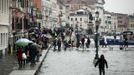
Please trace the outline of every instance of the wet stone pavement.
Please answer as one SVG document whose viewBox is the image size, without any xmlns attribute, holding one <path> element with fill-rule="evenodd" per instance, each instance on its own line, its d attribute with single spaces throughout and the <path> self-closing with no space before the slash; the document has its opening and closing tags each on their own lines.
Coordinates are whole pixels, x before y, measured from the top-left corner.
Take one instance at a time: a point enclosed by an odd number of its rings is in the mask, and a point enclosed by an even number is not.
<svg viewBox="0 0 134 75">
<path fill-rule="evenodd" d="M 48 55 L 43 64 L 38 75 L 99 75 L 98 68 L 98 67 L 95 68 L 93 64 L 93 60 L 95 55 L 95 51 L 93 50 L 89 50 L 85 51 L 72 49 L 67 51 L 61 50 L 60 52 L 56 51 L 50 50 Z M 110 68 L 106 69 L 106 75 L 134 75 L 134 58 L 133 53 L 134 55 L 134 50 L 129 50 L 127 51 L 121 50 L 120 51 L 118 47 L 117 49 L 111 50 L 103 50 L 99 51 L 99 55 L 102 54 L 104 54 L 106 59 L 107 59 L 109 67 Z"/>
<path fill-rule="evenodd" d="M 3 55 L 0 59 L 0 75 L 7 75 L 16 68 L 18 67 L 17 60 L 15 55 L 11 55 L 7 54 L 8 55 Z"/>
</svg>

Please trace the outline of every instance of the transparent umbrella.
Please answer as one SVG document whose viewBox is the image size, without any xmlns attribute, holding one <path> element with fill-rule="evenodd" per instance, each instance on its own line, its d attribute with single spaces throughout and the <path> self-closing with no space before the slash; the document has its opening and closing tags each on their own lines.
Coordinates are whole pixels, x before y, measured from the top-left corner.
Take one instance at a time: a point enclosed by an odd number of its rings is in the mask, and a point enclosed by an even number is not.
<svg viewBox="0 0 134 75">
<path fill-rule="evenodd" d="M 33 43 L 33 42 L 25 38 L 20 38 L 22 39 L 17 40 L 15 44 L 18 46 L 24 47 L 28 45 L 28 43 Z"/>
</svg>

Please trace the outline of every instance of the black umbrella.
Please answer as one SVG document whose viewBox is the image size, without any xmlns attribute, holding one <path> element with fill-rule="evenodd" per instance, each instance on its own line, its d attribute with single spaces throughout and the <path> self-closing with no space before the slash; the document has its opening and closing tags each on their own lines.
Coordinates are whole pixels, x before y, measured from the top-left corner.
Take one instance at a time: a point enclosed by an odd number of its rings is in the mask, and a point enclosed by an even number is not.
<svg viewBox="0 0 134 75">
<path fill-rule="evenodd" d="M 128 35 L 132 35 L 134 33 L 131 31 L 126 31 L 122 32 L 123 35 L 128 34 Z"/>
</svg>

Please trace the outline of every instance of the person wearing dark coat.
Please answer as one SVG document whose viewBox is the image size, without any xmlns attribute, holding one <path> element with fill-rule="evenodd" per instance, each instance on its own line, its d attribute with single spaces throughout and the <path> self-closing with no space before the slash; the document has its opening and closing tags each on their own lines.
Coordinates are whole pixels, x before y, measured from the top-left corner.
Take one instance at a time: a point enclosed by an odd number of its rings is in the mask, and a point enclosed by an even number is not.
<svg viewBox="0 0 134 75">
<path fill-rule="evenodd" d="M 77 41 L 76 42 L 76 47 L 79 48 L 80 44 L 80 35 L 78 34 L 76 34 Z"/>
<path fill-rule="evenodd" d="M 54 51 L 56 51 L 57 41 L 57 39 L 54 39 L 53 41 Z"/>
<path fill-rule="evenodd" d="M 128 41 L 127 37 L 125 38 L 123 39 L 125 39 L 124 42 L 124 47 L 128 47 Z"/>
<path fill-rule="evenodd" d="M 63 33 L 61 33 L 61 35 L 62 41 L 63 41 L 65 37 Z"/>
<path fill-rule="evenodd" d="M 47 37 L 43 37 L 43 41 L 44 45 L 43 48 L 46 49 L 48 48 L 48 44 L 47 44 L 49 39 Z"/>
<path fill-rule="evenodd" d="M 80 40 L 77 39 L 76 46 L 78 49 L 80 45 Z"/>
<path fill-rule="evenodd" d="M 87 43 L 86 44 L 87 48 L 89 48 L 91 42 L 89 36 L 87 39 Z"/>
<path fill-rule="evenodd" d="M 85 38 L 83 36 L 81 40 L 82 48 L 84 49 Z"/>
<path fill-rule="evenodd" d="M 64 48 L 65 52 L 68 46 L 68 44 L 66 40 L 64 42 Z"/>
<path fill-rule="evenodd" d="M 61 49 L 61 40 L 59 38 L 57 42 L 58 50 L 59 52 Z"/>
<path fill-rule="evenodd" d="M 37 53 L 37 47 L 31 43 L 29 43 L 29 55 L 31 63 L 31 66 L 34 66 L 35 64 L 35 59 L 37 55 L 38 51 Z"/>
<path fill-rule="evenodd" d="M 101 55 L 97 62 L 96 61 L 95 68 L 98 64 L 99 71 L 99 75 L 102 75 L 103 72 L 103 75 L 105 75 L 105 65 L 107 69 L 108 67 L 108 65 L 106 60 L 104 56 L 105 55 Z"/>
</svg>

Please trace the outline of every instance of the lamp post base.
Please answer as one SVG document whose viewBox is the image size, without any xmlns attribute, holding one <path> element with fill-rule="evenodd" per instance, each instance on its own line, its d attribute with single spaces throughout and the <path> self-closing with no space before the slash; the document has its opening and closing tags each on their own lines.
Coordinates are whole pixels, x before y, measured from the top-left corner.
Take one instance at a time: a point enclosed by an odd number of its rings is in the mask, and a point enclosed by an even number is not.
<svg viewBox="0 0 134 75">
<path fill-rule="evenodd" d="M 94 67 L 99 58 L 98 54 L 96 54 L 94 59 L 93 61 Z"/>
</svg>

